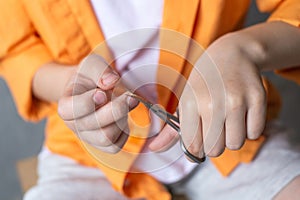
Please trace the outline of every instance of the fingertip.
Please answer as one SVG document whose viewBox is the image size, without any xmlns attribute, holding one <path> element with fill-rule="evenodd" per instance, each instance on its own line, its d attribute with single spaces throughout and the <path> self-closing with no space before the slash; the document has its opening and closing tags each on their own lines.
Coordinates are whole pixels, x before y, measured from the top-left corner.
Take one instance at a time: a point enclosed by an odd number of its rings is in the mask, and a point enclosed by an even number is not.
<svg viewBox="0 0 300 200">
<path fill-rule="evenodd" d="M 157 138 L 155 139 L 150 143 L 148 147 L 150 151 L 155 152 L 159 152 L 160 148 L 159 150 L 159 144 L 157 140 Z"/>
<path fill-rule="evenodd" d="M 66 110 L 66 109 L 68 106 L 67 99 L 66 101 L 67 97 L 64 97 L 62 98 L 58 101 L 58 106 L 57 110 L 58 114 L 61 119 L 66 120 L 70 118 L 67 113 Z"/>
<path fill-rule="evenodd" d="M 148 147 L 150 151 L 157 153 L 165 152 L 166 151 L 172 147 L 174 142 L 170 143 L 167 143 L 160 141 L 161 140 L 157 138 L 151 142 Z"/>
<path fill-rule="evenodd" d="M 127 96 L 127 100 L 126 98 L 127 102 L 128 106 L 129 106 L 130 110 L 135 108 L 139 103 L 139 101 L 132 97 L 128 95 Z"/>
<path fill-rule="evenodd" d="M 256 109 L 251 109 L 248 111 L 247 118 L 247 138 L 251 140 L 255 140 L 258 139 L 263 132 L 265 128 L 266 123 L 266 119 L 263 108 L 259 109 L 260 108 L 254 108 Z"/>
<path fill-rule="evenodd" d="M 162 152 L 162 148 L 164 145 L 160 135 L 156 136 L 149 144 L 148 147 L 150 151 L 160 153 L 158 152 Z"/>
<path fill-rule="evenodd" d="M 107 102 L 107 98 L 105 93 L 103 91 L 97 90 L 96 91 L 93 96 L 93 100 L 97 106 L 99 106 L 103 105 Z"/>
<path fill-rule="evenodd" d="M 247 138 L 251 140 L 255 140 L 259 138 L 262 134 L 265 128 L 265 122 L 256 122 L 256 123 L 251 121 L 251 122 L 248 123 L 247 132 Z"/>
<path fill-rule="evenodd" d="M 254 133 L 249 131 L 247 134 L 247 138 L 250 140 L 255 140 L 259 138 L 261 134 L 262 133 Z"/>
<path fill-rule="evenodd" d="M 190 157 L 186 155 L 185 154 L 185 158 L 191 163 L 195 164 L 199 164 L 203 162 L 205 162 L 203 161 L 207 158 L 203 157 L 196 157 L 195 155 L 195 160 L 194 160 Z"/>
<path fill-rule="evenodd" d="M 113 88 L 116 83 L 117 83 L 120 78 L 119 74 L 118 73 L 114 71 L 109 71 L 111 72 L 105 72 L 100 79 L 99 82 L 98 86 L 102 89 L 107 89 L 105 90 Z"/>
<path fill-rule="evenodd" d="M 159 153 L 159 152 L 163 152 L 169 149 L 170 148 L 177 142 L 178 138 L 178 133 L 169 126 L 167 124 L 159 134 L 148 146 L 151 151 Z"/>
</svg>

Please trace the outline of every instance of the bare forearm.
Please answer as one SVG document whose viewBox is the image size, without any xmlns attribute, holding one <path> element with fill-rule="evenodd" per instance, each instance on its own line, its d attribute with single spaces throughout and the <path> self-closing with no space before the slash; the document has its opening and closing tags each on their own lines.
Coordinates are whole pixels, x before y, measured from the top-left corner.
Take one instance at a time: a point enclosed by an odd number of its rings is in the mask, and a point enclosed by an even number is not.
<svg viewBox="0 0 300 200">
<path fill-rule="evenodd" d="M 237 41 L 246 54 L 248 54 L 257 66 L 262 70 L 267 70 L 282 69 L 288 67 L 294 67 L 300 65 L 300 29 L 286 23 L 277 21 L 279 22 L 274 22 L 264 23 L 247 28 L 232 34 L 235 41 Z"/>
<path fill-rule="evenodd" d="M 71 74 L 75 69 L 75 67 L 72 67 L 58 64 L 54 63 L 49 63 L 39 68 L 34 77 L 32 87 L 33 95 L 39 99 L 49 102 L 57 102 L 60 97 L 62 96 L 65 86 L 71 75 Z"/>
</svg>

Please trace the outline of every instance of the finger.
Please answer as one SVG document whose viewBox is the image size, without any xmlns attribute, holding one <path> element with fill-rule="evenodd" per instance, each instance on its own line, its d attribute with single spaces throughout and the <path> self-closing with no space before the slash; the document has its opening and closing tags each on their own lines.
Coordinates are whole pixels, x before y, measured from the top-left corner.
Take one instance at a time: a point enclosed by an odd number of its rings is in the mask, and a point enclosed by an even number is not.
<svg viewBox="0 0 300 200">
<path fill-rule="evenodd" d="M 217 157 L 221 155 L 224 152 L 225 148 L 225 128 L 223 128 L 220 133 L 219 131 L 218 134 L 212 133 L 214 134 L 205 134 L 204 139 L 204 151 L 207 156 L 212 157 Z M 208 135 L 211 135 L 208 140 Z"/>
<path fill-rule="evenodd" d="M 226 146 L 227 148 L 232 150 L 236 150 L 240 149 L 243 145 L 245 141 L 246 135 L 246 118 L 245 120 L 246 112 L 246 108 L 243 106 L 238 106 L 232 109 L 231 109 L 230 113 L 226 118 L 225 127 L 226 131 Z"/>
<path fill-rule="evenodd" d="M 95 130 L 109 125 L 118 121 L 126 116 L 127 116 L 128 112 L 138 105 L 138 101 L 133 98 L 132 98 L 126 94 L 122 94 L 122 95 L 114 99 L 103 106 L 94 112 L 88 115 L 81 118 L 75 120 L 76 127 L 78 131 L 87 130 Z"/>
<path fill-rule="evenodd" d="M 198 117 L 198 125 L 197 129 L 195 136 L 192 140 L 192 143 L 188 146 L 186 142 L 183 139 L 184 144 L 189 152 L 193 154 L 195 156 L 199 158 L 203 158 L 205 157 L 204 148 L 202 132 L 203 133 L 202 127 L 202 123 L 201 118 Z M 187 156 L 185 157 L 191 162 L 195 162 Z M 196 121 L 195 123 L 197 123 Z"/>
<path fill-rule="evenodd" d="M 247 120 L 246 118 L 247 124 L 247 138 L 250 139 L 257 139 L 262 133 L 265 127 L 266 119 L 266 105 L 263 104 L 265 103 L 260 103 L 249 107 L 247 114 Z"/>
<path fill-rule="evenodd" d="M 197 157 L 204 157 L 203 147 L 202 132 L 202 125 L 201 120 L 198 113 L 198 107 L 196 101 L 189 97 L 191 95 L 187 95 L 182 97 L 180 105 L 180 125 L 183 142 L 188 151 Z"/>
<path fill-rule="evenodd" d="M 127 131 L 120 133 L 120 136 L 117 141 L 113 144 L 109 146 L 105 147 L 94 145 L 93 146 L 102 151 L 108 153 L 114 154 L 119 152 L 125 144 L 129 136 L 128 131 Z"/>
<path fill-rule="evenodd" d="M 201 103 L 201 118 L 202 122 L 203 138 L 203 146 L 205 154 L 211 157 L 215 157 L 220 155 L 224 150 L 225 146 L 225 142 L 224 117 L 220 116 L 216 108 L 218 106 L 213 106 L 213 104 L 209 103 L 204 103 L 204 101 L 202 105 Z"/>
<path fill-rule="evenodd" d="M 165 126 L 159 134 L 149 145 L 149 149 L 155 152 L 162 152 L 167 150 L 171 147 L 177 142 L 179 137 L 178 132 L 168 125 L 165 125 Z"/>
<path fill-rule="evenodd" d="M 83 131 L 78 134 L 78 137 L 82 140 L 94 146 L 108 147 L 108 146 L 112 145 L 117 142 L 118 139 L 127 126 L 127 118 L 123 118 L 117 122 L 108 126 L 101 128 L 97 130 L 87 131 Z"/>
<path fill-rule="evenodd" d="M 58 112 L 60 116 L 63 120 L 71 120 L 85 116 L 95 111 L 95 107 L 101 106 L 105 104 L 107 102 L 107 98 L 106 93 L 98 89 L 93 89 L 95 90 L 90 90 L 82 94 L 77 95 L 73 96 L 65 96 L 60 99 L 58 103 Z"/>
<path fill-rule="evenodd" d="M 100 56 L 96 54 L 90 54 L 80 63 L 78 71 L 78 74 L 87 77 L 91 80 L 100 88 L 104 90 L 108 90 L 113 88 L 114 86 L 118 81 L 120 77 L 117 72 L 114 71 L 104 59 Z"/>
</svg>

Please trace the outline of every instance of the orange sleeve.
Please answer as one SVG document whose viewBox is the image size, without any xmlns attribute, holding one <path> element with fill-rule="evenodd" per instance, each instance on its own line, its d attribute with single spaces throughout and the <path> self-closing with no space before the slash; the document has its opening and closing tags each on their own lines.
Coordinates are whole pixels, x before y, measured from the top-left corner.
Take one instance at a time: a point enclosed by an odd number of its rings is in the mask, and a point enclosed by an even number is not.
<svg viewBox="0 0 300 200">
<path fill-rule="evenodd" d="M 5 1 L 0 1 L 0 75 L 5 79 L 7 84 L 10 89 L 18 111 L 23 118 L 27 120 L 36 121 L 46 116 L 52 106 L 44 102 L 39 101 L 32 96 L 31 85 L 32 79 L 38 67 L 52 60 L 52 58 L 49 52 L 37 34 L 19 0 L 7 0 Z"/>
<path fill-rule="evenodd" d="M 300 26 L 300 1 L 298 0 L 256 0 L 259 10 L 263 12 L 271 12 L 271 14 L 268 20 L 269 21 L 271 21 L 280 20 L 298 27 Z"/>
<path fill-rule="evenodd" d="M 300 1 L 298 0 L 257 0 L 257 4 L 259 8 L 262 12 L 272 12 L 271 16 L 269 17 L 268 21 L 282 21 L 290 24 L 300 28 Z M 300 65 L 299 67 L 289 68 L 281 70 L 276 70 L 276 73 L 286 78 L 294 81 L 300 84 Z"/>
</svg>

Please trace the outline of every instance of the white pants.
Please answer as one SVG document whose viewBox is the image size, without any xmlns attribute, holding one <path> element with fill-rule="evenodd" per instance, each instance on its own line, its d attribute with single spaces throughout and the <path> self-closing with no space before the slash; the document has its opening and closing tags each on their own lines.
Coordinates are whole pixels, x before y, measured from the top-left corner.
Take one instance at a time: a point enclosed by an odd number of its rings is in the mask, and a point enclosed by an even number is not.
<svg viewBox="0 0 300 200">
<path fill-rule="evenodd" d="M 259 199 L 266 200 L 271 199 L 283 188 L 296 177 L 300 175 L 300 134 L 296 138 L 296 133 L 287 130 L 277 123 L 270 123 L 264 133 L 269 136 L 267 141 L 256 158 L 251 164 L 240 164 L 229 177 L 222 177 L 209 160 L 202 164 L 189 175 L 186 179 L 169 186 L 174 193 L 184 193 L 190 200 L 212 200 L 233 200 L 238 199 L 249 200 L 255 200 Z M 39 165 L 38 172 L 40 177 L 37 186 L 33 187 L 24 197 L 25 200 L 67 200 L 71 199 L 80 200 L 94 200 L 98 199 L 107 200 L 127 199 L 112 189 L 111 185 L 104 176 L 102 172 L 95 168 L 91 168 L 80 165 L 71 159 L 44 150 L 39 157 Z"/>
</svg>

